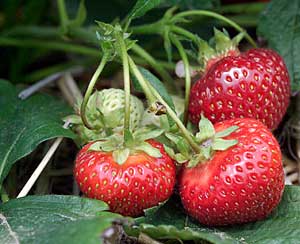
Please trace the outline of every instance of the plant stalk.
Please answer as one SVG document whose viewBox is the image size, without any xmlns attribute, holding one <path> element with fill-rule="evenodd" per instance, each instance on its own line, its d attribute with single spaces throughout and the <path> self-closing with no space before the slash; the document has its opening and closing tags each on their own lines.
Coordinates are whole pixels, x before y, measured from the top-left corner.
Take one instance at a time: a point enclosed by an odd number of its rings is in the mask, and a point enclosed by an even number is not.
<svg viewBox="0 0 300 244">
<path fill-rule="evenodd" d="M 257 47 L 256 43 L 255 42 L 249 34 L 240 26 L 231 20 L 226 17 L 211 11 L 203 10 L 189 10 L 191 11 L 186 11 L 176 14 L 172 19 L 172 21 L 176 22 L 176 21 L 188 16 L 195 15 L 205 16 L 212 17 L 216 19 L 220 20 L 228 24 L 237 30 L 237 31 L 245 33 L 245 37 L 252 46 L 253 44 L 253 47 Z"/>
<path fill-rule="evenodd" d="M 176 47 L 180 55 L 184 65 L 185 75 L 185 99 L 184 114 L 184 118 L 183 122 L 186 127 L 188 120 L 188 110 L 190 95 L 191 84 L 190 67 L 187 55 L 186 54 L 184 48 L 179 40 L 173 35 L 171 35 L 171 40 Z"/>
<path fill-rule="evenodd" d="M 128 30 L 134 34 L 154 34 L 152 33 L 162 34 L 161 31 L 162 27 L 164 26 L 162 21 L 160 20 L 158 21 L 153 23 L 142 25 L 132 27 Z"/>
<path fill-rule="evenodd" d="M 183 135 L 193 149 L 196 153 L 200 153 L 200 148 L 197 144 L 193 139 L 190 133 L 185 127 L 181 121 L 177 116 L 176 114 L 163 99 L 160 95 L 143 76 L 138 69 L 136 65 L 133 60 L 129 57 L 128 58 L 130 67 L 134 75 L 135 75 L 143 89 L 147 97 L 151 95 L 152 96 L 153 96 L 166 108 L 167 112 L 177 125 L 181 131 Z"/>
<path fill-rule="evenodd" d="M 176 26 L 172 26 L 171 29 L 174 32 L 183 36 L 184 36 L 192 41 L 196 44 L 200 43 L 199 42 L 199 37 L 191 32 L 184 29 L 184 28 Z"/>
<path fill-rule="evenodd" d="M 223 14 L 251 14 L 252 16 L 255 14 L 260 14 L 265 8 L 267 4 L 268 3 L 262 2 L 254 2 L 250 3 L 239 3 L 223 5 L 221 6 L 220 11 Z"/>
<path fill-rule="evenodd" d="M 47 45 L 46 45 L 44 40 L 34 39 L 22 39 L 6 37 L 0 37 L 0 46 L 15 46 L 27 48 L 38 48 L 54 50 L 58 50 L 72 53 L 76 53 L 95 57 L 99 57 L 100 51 L 97 49 L 71 43 L 65 43 L 58 41 L 47 41 Z"/>
<path fill-rule="evenodd" d="M 37 26 L 33 25 L 25 26 L 19 25 L 14 27 L 7 30 L 1 32 L 1 36 L 4 37 L 16 37 L 20 36 L 24 37 L 47 38 L 47 39 L 54 38 L 60 38 L 61 34 L 58 28 L 54 27 L 44 26 Z"/>
<path fill-rule="evenodd" d="M 45 45 L 45 41 L 44 40 L 34 39 L 23 39 L 8 37 L 0 37 L 0 46 L 10 46 L 26 48 L 37 48 L 53 50 L 57 50 L 69 53 L 75 53 L 89 56 L 99 58 L 99 55 L 101 58 L 101 51 L 98 49 L 80 45 L 72 43 L 66 43 L 58 41 L 47 41 L 47 45 Z M 156 60 L 157 65 L 164 67 L 167 69 L 174 69 L 174 65 L 164 61 L 160 60 Z M 137 62 L 141 64 L 145 64 L 148 62 L 145 62 L 144 58 L 141 58 L 137 56 L 132 56 L 133 59 Z"/>
<path fill-rule="evenodd" d="M 117 41 L 120 47 L 120 51 L 123 67 L 124 86 L 125 98 L 125 102 L 124 127 L 124 141 L 126 144 L 126 135 L 130 130 L 130 78 L 129 67 L 127 49 L 126 45 L 122 36 L 120 32 L 116 35 L 117 37 Z"/>
<path fill-rule="evenodd" d="M 67 30 L 67 26 L 69 19 L 67 13 L 65 4 L 65 0 L 57 0 L 57 5 L 58 7 L 60 20 L 61 26 L 64 32 L 68 31 Z"/>
<path fill-rule="evenodd" d="M 149 91 L 149 87 L 146 82 L 139 82 L 139 83 L 142 88 L 144 92 L 146 97 L 150 104 L 153 104 L 156 100 L 155 96 L 150 92 Z M 143 77 L 143 76 L 136 66 L 131 58 L 131 57 L 128 56 L 129 66 L 131 71 L 136 77 L 138 81 L 145 79 Z M 133 65 L 134 63 L 134 67 Z"/>
<path fill-rule="evenodd" d="M 86 116 L 86 107 L 89 99 L 93 91 L 93 89 L 96 83 L 98 78 L 103 70 L 105 66 L 108 61 L 109 56 L 105 54 L 104 54 L 99 65 L 96 70 L 91 79 L 87 89 L 85 93 L 83 101 L 81 105 L 80 112 L 82 120 L 84 124 L 87 128 L 92 130 L 93 128 L 89 123 Z"/>
</svg>

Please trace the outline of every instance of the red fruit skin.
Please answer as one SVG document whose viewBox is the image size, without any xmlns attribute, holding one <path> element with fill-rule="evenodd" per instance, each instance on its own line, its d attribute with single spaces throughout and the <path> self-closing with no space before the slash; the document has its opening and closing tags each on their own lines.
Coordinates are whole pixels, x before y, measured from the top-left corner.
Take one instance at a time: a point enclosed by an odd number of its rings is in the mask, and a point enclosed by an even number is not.
<svg viewBox="0 0 300 244">
<path fill-rule="evenodd" d="M 282 158 L 279 146 L 276 140 L 268 129 L 261 122 L 251 119 L 235 119 L 218 123 L 214 126 L 217 132 L 235 124 L 241 128 L 225 138 L 228 139 L 237 139 L 239 143 L 225 151 L 217 151 L 210 160 L 193 168 L 184 167 L 179 176 L 179 190 L 183 205 L 188 214 L 195 218 L 201 223 L 211 226 L 220 226 L 244 223 L 263 219 L 279 204 L 284 188 L 284 173 L 281 159 Z"/>
<path fill-rule="evenodd" d="M 213 123 L 234 118 L 252 118 L 260 120 L 270 129 L 275 129 L 282 119 L 288 107 L 290 94 L 290 81 L 287 69 L 282 58 L 274 51 L 266 49 L 252 49 L 237 56 L 230 56 L 223 58 L 210 66 L 202 78 L 197 81 L 193 86 L 191 90 L 189 109 L 190 119 L 193 123 L 198 123 L 202 112 Z"/>
<path fill-rule="evenodd" d="M 143 214 L 143 210 L 154 206 L 168 199 L 173 191 L 175 180 L 175 166 L 174 162 L 166 153 L 162 144 L 153 140 L 147 141 L 154 147 L 160 150 L 162 157 L 158 158 L 154 158 L 143 152 L 130 155 L 125 163 L 121 165 L 114 161 L 111 152 L 87 151 L 92 143 L 85 145 L 78 154 L 75 161 L 74 176 L 81 190 L 86 196 L 104 201 L 109 205 L 111 211 L 127 216 L 135 217 Z"/>
</svg>

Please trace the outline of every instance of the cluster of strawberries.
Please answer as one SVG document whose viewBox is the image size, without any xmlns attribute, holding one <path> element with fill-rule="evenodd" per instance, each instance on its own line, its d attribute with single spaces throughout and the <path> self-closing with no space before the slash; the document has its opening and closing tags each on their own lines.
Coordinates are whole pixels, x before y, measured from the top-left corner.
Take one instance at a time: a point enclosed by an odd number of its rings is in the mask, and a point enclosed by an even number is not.
<svg viewBox="0 0 300 244">
<path fill-rule="evenodd" d="M 115 151 L 120 150 L 122 143 L 117 143 L 118 139 L 114 136 L 115 150 L 105 142 L 99 144 L 99 140 L 85 145 L 77 155 L 74 171 L 75 177 L 83 193 L 87 196 L 105 201 L 110 207 L 111 211 L 127 216 L 138 216 L 143 214 L 143 210 L 156 205 L 166 200 L 172 195 L 175 184 L 178 189 L 184 208 L 188 214 L 204 224 L 213 226 L 226 225 L 249 222 L 265 218 L 279 203 L 284 189 L 284 176 L 280 148 L 271 131 L 277 127 L 282 119 L 289 104 L 290 90 L 290 84 L 288 72 L 283 60 L 275 51 L 264 49 L 253 49 L 244 53 L 232 52 L 229 56 L 215 57 L 191 89 L 189 107 L 189 118 L 192 123 L 198 124 L 201 117 L 206 117 L 214 124 L 206 138 L 195 142 L 209 155 L 200 157 L 197 164 L 189 165 L 188 161 L 184 161 L 182 165 L 176 167 L 176 159 L 167 153 L 166 147 L 157 139 L 151 139 L 141 133 L 137 133 L 135 145 L 129 145 L 130 150 L 122 151 L 123 158 L 117 157 Z M 124 109 L 124 104 L 120 103 L 119 95 L 113 95 L 116 91 L 112 89 L 110 93 L 99 103 L 99 109 L 95 109 L 89 119 L 96 121 L 101 114 L 103 120 L 117 109 Z M 133 131 L 139 125 L 139 121 L 143 119 L 140 102 L 136 102 L 137 98 L 132 96 L 131 124 Z M 221 146 L 227 141 L 237 141 L 228 147 Z M 85 138 L 93 133 L 84 127 Z M 119 125 L 114 124 L 114 128 L 105 128 L 112 133 Z M 92 145 L 98 142 L 98 150 Z M 147 150 L 149 145 L 156 151 Z M 205 128 L 197 133 L 206 133 Z M 109 118 L 107 125 L 111 122 Z M 142 136 L 143 140 L 137 138 Z"/>
</svg>

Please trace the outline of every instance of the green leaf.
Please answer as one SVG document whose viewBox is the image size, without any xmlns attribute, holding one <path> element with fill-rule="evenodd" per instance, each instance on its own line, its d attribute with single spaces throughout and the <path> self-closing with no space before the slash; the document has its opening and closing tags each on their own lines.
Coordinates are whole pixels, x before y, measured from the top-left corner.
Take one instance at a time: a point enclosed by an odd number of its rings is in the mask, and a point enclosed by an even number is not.
<svg viewBox="0 0 300 244">
<path fill-rule="evenodd" d="M 141 144 L 134 147 L 135 150 L 139 150 L 143 151 L 149 155 L 153 157 L 160 158 L 162 156 L 159 149 L 153 147 L 153 146 L 146 142 L 145 142 L 141 143 Z"/>
<path fill-rule="evenodd" d="M 202 156 L 207 160 L 211 158 L 212 148 L 211 146 L 206 146 L 208 147 L 201 147 L 201 152 L 200 156 Z M 198 162 L 200 161 L 199 159 Z"/>
<path fill-rule="evenodd" d="M 104 140 L 102 141 L 97 141 L 92 144 L 88 149 L 88 151 L 101 151 L 110 152 L 114 150 L 116 146 L 116 145 L 109 140 Z"/>
<path fill-rule="evenodd" d="M 96 21 L 97 25 L 98 25 L 96 31 L 96 36 L 99 41 L 100 47 L 101 45 L 102 52 L 108 55 L 109 60 L 113 60 L 113 59 L 117 54 L 116 45 L 115 32 L 116 30 L 114 26 L 113 25 L 98 21 Z"/>
<path fill-rule="evenodd" d="M 202 115 L 201 114 L 201 119 L 200 119 L 198 127 L 199 127 L 199 131 L 196 135 L 196 139 L 199 143 L 203 143 L 206 140 L 213 137 L 215 133 L 215 130 L 213 125 L 207 118 Z"/>
<path fill-rule="evenodd" d="M 169 119 L 168 115 L 161 115 L 160 117 L 159 115 L 160 126 L 164 131 L 168 131 L 170 130 L 170 126 L 173 124 L 174 127 L 175 123 L 170 123 L 170 119 Z"/>
<path fill-rule="evenodd" d="M 136 3 L 133 8 L 128 15 L 128 19 L 133 19 L 141 17 L 147 13 L 147 12 L 156 7 L 161 3 L 161 0 L 137 0 Z"/>
<path fill-rule="evenodd" d="M 172 133 L 165 133 L 165 136 L 170 140 L 176 145 L 182 137 L 176 134 Z"/>
<path fill-rule="evenodd" d="M 176 162 L 180 164 L 184 163 L 188 161 L 188 158 L 184 155 L 180 153 L 176 153 L 178 154 L 175 154 L 175 158 Z"/>
<path fill-rule="evenodd" d="M 101 236 L 104 230 L 111 226 L 113 220 L 123 218 L 119 215 L 107 212 L 108 207 L 104 202 L 96 200 L 72 196 L 45 195 L 47 196 L 31 196 L 23 198 L 11 200 L 4 204 L 0 205 L 0 237 L 1 243 L 46 243 L 50 244 L 69 243 L 85 243 L 90 244 L 102 243 Z"/>
<path fill-rule="evenodd" d="M 106 22 L 96 21 L 96 22 L 98 26 L 97 31 L 97 36 L 100 41 L 104 41 L 115 40 L 113 34 L 115 30 L 114 26 L 110 24 L 104 23 Z"/>
<path fill-rule="evenodd" d="M 168 202 L 168 200 L 166 200 L 166 201 L 158 203 L 158 205 L 148 208 L 144 210 L 144 215 L 147 216 L 154 214 L 156 213 L 154 212 L 157 212 L 162 206 Z M 141 217 L 142 221 L 144 217 Z"/>
<path fill-rule="evenodd" d="M 135 143 L 134 138 L 132 132 L 128 129 L 124 129 L 124 142 L 126 146 L 129 146 L 134 144 Z"/>
<path fill-rule="evenodd" d="M 142 67 L 138 67 L 139 69 L 139 70 L 143 76 L 156 90 L 168 105 L 175 111 L 175 106 L 173 102 L 172 98 L 167 91 L 165 87 L 161 81 L 149 71 L 146 69 Z M 137 78 L 133 79 L 133 85 L 134 85 L 136 90 L 138 91 L 142 91 L 139 84 Z"/>
<path fill-rule="evenodd" d="M 266 38 L 270 47 L 277 51 L 282 55 L 287 66 L 292 83 L 291 87 L 293 91 L 300 91 L 300 55 L 299 57 L 300 49 L 300 4 L 298 0 L 291 0 L 287 1 L 277 0 L 272 0 L 268 5 L 265 11 L 261 14 L 257 30 L 258 34 Z"/>
<path fill-rule="evenodd" d="M 265 220 L 240 226 L 236 226 L 231 228 L 222 228 L 222 230 L 233 236 L 238 239 L 243 238 L 246 242 L 251 243 L 299 243 L 300 227 L 300 186 L 285 186 L 285 190 L 280 204 L 276 210 Z"/>
<path fill-rule="evenodd" d="M 186 215 L 180 202 L 180 198 L 172 198 L 163 206 L 156 211 L 148 214 L 144 218 L 140 218 L 136 221 L 136 225 L 132 231 L 135 235 L 140 231 L 156 239 L 166 240 L 167 239 L 187 241 L 190 240 L 199 241 L 206 241 L 212 243 L 222 243 L 227 244 L 238 243 L 242 244 L 251 243 L 261 244 L 276 243 L 299 243 L 300 227 L 300 186 L 286 186 L 281 203 L 273 212 L 273 213 L 264 220 L 242 225 L 237 225 L 229 227 L 215 228 L 210 228 L 202 225 Z"/>
<path fill-rule="evenodd" d="M 187 142 L 185 138 L 177 134 L 171 133 L 165 133 L 165 135 L 169 140 L 173 142 L 177 149 L 183 157 L 184 157 L 186 161 L 187 159 L 191 153 L 191 150 L 188 143 Z"/>
<path fill-rule="evenodd" d="M 185 138 L 181 138 L 179 141 L 177 146 L 180 152 L 181 153 L 186 157 L 188 157 L 190 155 L 191 151 L 190 145 L 189 144 L 186 140 Z"/>
<path fill-rule="evenodd" d="M 189 161 L 188 162 L 187 167 L 190 168 L 197 166 L 200 162 L 203 157 L 202 154 L 204 154 L 203 151 L 201 155 L 199 154 L 193 155 Z"/>
<path fill-rule="evenodd" d="M 173 159 L 175 159 L 176 156 L 174 151 L 173 148 L 170 147 L 164 144 L 164 149 L 169 156 Z"/>
<path fill-rule="evenodd" d="M 172 142 L 177 146 L 178 142 L 183 138 L 179 135 L 174 133 L 165 133 L 165 136 Z"/>
<path fill-rule="evenodd" d="M 229 127 L 226 129 L 216 133 L 215 136 L 215 138 L 220 138 L 228 136 L 239 128 L 238 126 L 233 126 Z"/>
<path fill-rule="evenodd" d="M 165 7 L 170 7 L 176 5 L 182 10 L 189 9 L 215 9 L 219 7 L 220 7 L 220 1 L 218 0 L 166 0 L 162 1 L 162 6 Z"/>
<path fill-rule="evenodd" d="M 123 136 L 119 134 L 112 134 L 111 136 L 102 138 L 95 142 L 90 146 L 88 150 L 93 151 L 102 151 L 109 152 L 115 150 L 116 148 L 120 148 L 123 144 L 124 140 Z"/>
<path fill-rule="evenodd" d="M 20 159 L 33 151 L 41 142 L 57 137 L 67 137 L 74 138 L 74 134 L 69 130 L 62 128 L 62 118 L 71 113 L 71 110 L 65 105 L 49 96 L 43 95 L 35 95 L 25 100 L 20 100 L 17 96 L 17 92 L 14 86 L 10 83 L 4 80 L 0 80 L 0 147 L 0 184 L 1 184 L 9 172 L 13 164 Z"/>
<path fill-rule="evenodd" d="M 134 138 L 139 141 L 144 141 L 149 139 L 153 139 L 161 135 L 164 131 L 165 130 L 157 128 L 149 127 L 144 127 L 139 129 L 134 132 Z"/>
<path fill-rule="evenodd" d="M 127 231 L 131 234 L 136 234 L 139 232 L 145 233 L 155 239 L 168 240 L 177 240 L 186 241 L 190 240 L 201 241 L 205 240 L 211 243 L 218 243 L 227 244 L 240 243 L 232 237 L 223 232 L 212 229 L 207 228 L 203 226 L 199 226 L 192 221 L 184 212 L 178 196 L 173 196 L 168 202 L 161 207 L 155 212 L 146 212 L 146 216 L 144 218 L 140 218 L 136 220 L 136 226 L 132 229 Z"/>
<path fill-rule="evenodd" d="M 130 154 L 130 149 L 126 148 L 122 148 L 124 149 L 114 150 L 112 155 L 113 155 L 114 160 L 119 164 L 122 165 L 128 158 Z"/>
<path fill-rule="evenodd" d="M 238 140 L 226 140 L 219 138 L 217 138 L 213 140 L 212 147 L 213 150 L 218 150 L 222 151 L 226 150 L 231 147 L 237 144 L 238 142 Z"/>
<path fill-rule="evenodd" d="M 229 33 L 224 29 L 221 31 L 216 28 L 214 28 L 214 36 L 212 40 L 213 44 L 214 42 L 214 46 L 216 53 L 216 55 L 224 55 L 224 52 L 228 52 L 230 50 L 235 50 L 238 48 L 236 48 L 242 39 L 244 38 L 245 34 L 246 33 L 242 32 L 237 35 L 232 39 L 230 37 Z"/>
</svg>

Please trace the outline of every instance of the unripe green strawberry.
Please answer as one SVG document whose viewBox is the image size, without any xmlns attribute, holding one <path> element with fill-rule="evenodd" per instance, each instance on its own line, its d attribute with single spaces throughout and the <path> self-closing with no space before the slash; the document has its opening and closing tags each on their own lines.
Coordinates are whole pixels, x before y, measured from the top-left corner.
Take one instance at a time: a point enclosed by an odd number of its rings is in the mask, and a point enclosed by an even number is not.
<svg viewBox="0 0 300 244">
<path fill-rule="evenodd" d="M 86 109 L 86 113 L 87 119 L 89 123 L 95 130 L 90 130 L 84 126 L 80 116 L 76 116 L 71 118 L 71 122 L 76 125 L 72 128 L 74 128 L 80 138 L 80 142 L 83 143 L 96 140 L 112 133 L 120 132 L 123 130 L 124 116 L 124 101 L 125 95 L 124 91 L 120 89 L 111 88 L 109 89 L 103 89 L 103 90 L 94 92 L 91 96 L 88 102 Z M 131 130 L 135 130 L 139 126 L 144 110 L 143 103 L 136 97 L 131 95 L 130 100 L 130 126 Z"/>
</svg>

